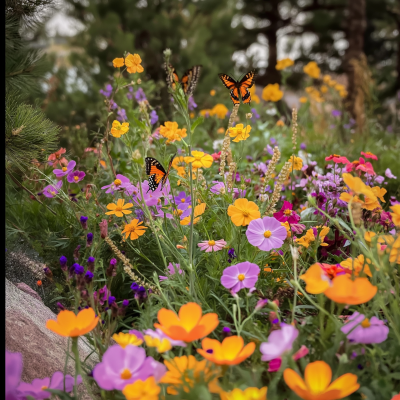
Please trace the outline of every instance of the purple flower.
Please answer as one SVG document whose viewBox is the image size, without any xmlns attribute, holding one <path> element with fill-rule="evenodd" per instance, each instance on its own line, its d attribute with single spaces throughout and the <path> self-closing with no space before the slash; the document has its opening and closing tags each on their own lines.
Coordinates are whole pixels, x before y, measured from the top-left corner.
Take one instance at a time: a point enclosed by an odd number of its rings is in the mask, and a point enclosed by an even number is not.
<svg viewBox="0 0 400 400">
<path fill-rule="evenodd" d="M 303 150 L 307 149 L 306 148 L 306 145 L 303 141 L 300 145 L 300 149 Z"/>
<path fill-rule="evenodd" d="M 135 95 L 135 99 L 139 102 L 147 101 L 146 96 L 142 88 L 140 88 L 136 91 Z"/>
<path fill-rule="evenodd" d="M 386 340 L 389 332 L 389 327 L 385 326 L 384 321 L 379 320 L 377 317 L 373 316 L 372 318 L 368 319 L 364 315 L 357 312 L 354 312 L 351 317 L 348 318 L 348 321 L 341 329 L 342 332 L 347 335 L 347 339 L 351 342 L 356 343 L 368 344 L 377 343 L 381 343 Z"/>
<path fill-rule="evenodd" d="M 340 110 L 332 110 L 331 115 L 334 117 L 340 117 L 341 115 L 342 114 Z"/>
<path fill-rule="evenodd" d="M 56 176 L 58 178 L 62 177 L 69 174 L 75 167 L 76 166 L 76 162 L 72 160 L 68 163 L 67 167 L 62 167 L 62 169 L 54 169 L 53 172 Z"/>
<path fill-rule="evenodd" d="M 283 243 L 287 236 L 287 232 L 285 227 L 275 218 L 271 217 L 265 217 L 251 221 L 247 229 L 246 234 L 249 243 L 263 251 L 269 251 L 272 249 L 277 249 L 281 247 Z"/>
<path fill-rule="evenodd" d="M 108 98 L 109 97 L 111 96 L 112 92 L 113 89 L 111 84 L 107 84 L 105 90 L 101 89 L 100 89 L 99 93 Z"/>
<path fill-rule="evenodd" d="M 74 272 L 77 275 L 82 275 L 85 271 L 84 272 L 84 267 L 78 264 L 79 263 L 75 263 L 71 266 L 70 271 L 71 276 Z"/>
<path fill-rule="evenodd" d="M 391 179 L 397 179 L 397 177 L 393 175 L 390 169 L 388 167 L 385 171 L 385 176 Z"/>
<path fill-rule="evenodd" d="M 183 270 L 181 269 L 180 268 L 180 264 L 176 263 L 174 264 L 170 262 L 167 267 L 170 276 L 175 274 L 177 271 L 179 274 L 183 274 Z M 166 280 L 169 278 L 166 276 L 159 276 L 160 281 Z"/>
<path fill-rule="evenodd" d="M 94 275 L 91 271 L 87 271 L 85 274 L 85 282 L 88 283 L 92 282 L 92 280 L 94 276 Z"/>
<path fill-rule="evenodd" d="M 83 216 L 80 217 L 80 222 L 83 229 L 86 230 L 88 228 L 87 224 L 88 218 L 89 217 Z"/>
<path fill-rule="evenodd" d="M 194 100 L 193 96 L 190 96 L 188 100 L 188 107 L 189 111 L 193 111 L 196 107 L 197 109 L 197 105 Z"/>
<path fill-rule="evenodd" d="M 122 122 L 127 120 L 128 119 L 126 114 L 126 110 L 122 108 L 120 108 L 117 113 L 117 117 L 116 117 L 118 121 Z"/>
<path fill-rule="evenodd" d="M 122 307 L 124 308 L 128 307 L 129 303 L 129 300 L 126 300 L 126 299 L 122 301 Z"/>
<path fill-rule="evenodd" d="M 235 258 L 237 258 L 236 254 L 235 256 L 235 252 L 234 248 L 230 248 L 229 250 L 228 248 L 228 262 L 230 263 Z"/>
<path fill-rule="evenodd" d="M 144 221 L 144 212 L 140 209 L 135 209 L 135 213 L 139 222 L 142 221 Z"/>
<path fill-rule="evenodd" d="M 102 361 L 94 367 L 93 376 L 100 388 L 107 390 L 122 390 L 126 385 L 134 382 L 139 379 L 143 381 L 152 376 L 158 381 L 162 378 L 166 371 L 166 367 L 162 364 L 156 361 L 151 357 L 147 357 L 144 348 L 128 345 L 124 349 L 119 345 L 113 345 L 107 349 L 103 356 Z"/>
<path fill-rule="evenodd" d="M 155 110 L 152 110 L 150 113 L 150 124 L 153 125 L 159 120 L 159 118 Z"/>
<path fill-rule="evenodd" d="M 64 270 L 68 269 L 67 268 L 67 258 L 65 256 L 61 256 L 59 260 L 61 269 Z"/>
<path fill-rule="evenodd" d="M 188 197 L 184 191 L 181 191 L 178 195 L 174 197 L 175 204 L 176 204 L 178 209 L 185 210 L 187 209 L 190 204 L 191 206 L 191 197 L 189 194 Z"/>
<path fill-rule="evenodd" d="M 270 137 L 270 142 L 272 145 L 276 145 L 277 143 L 276 139 L 272 137 L 271 139 Z"/>
<path fill-rule="evenodd" d="M 300 216 L 298 216 L 296 212 L 291 209 L 293 209 L 293 205 L 289 202 L 288 201 L 284 201 L 284 203 L 280 211 L 272 215 L 280 222 L 284 222 L 288 221 L 290 225 L 291 224 L 296 223 L 300 220 Z"/>
<path fill-rule="evenodd" d="M 152 337 L 153 338 L 157 338 L 161 341 L 160 342 L 164 339 L 166 339 L 170 342 L 172 346 L 175 346 L 186 347 L 186 343 L 182 341 L 178 340 L 174 340 L 169 337 L 159 329 L 157 329 L 154 331 L 150 329 L 146 329 L 148 330 L 143 331 L 144 334 Z"/>
<path fill-rule="evenodd" d="M 18 386 L 20 382 L 22 371 L 23 362 L 22 361 L 22 356 L 20 353 L 16 353 L 10 352 L 6 350 L 5 365 L 5 400 L 22 400 L 23 396 L 18 392 Z"/>
<path fill-rule="evenodd" d="M 120 174 L 117 174 L 115 179 L 111 184 L 101 187 L 101 189 L 107 189 L 105 193 L 109 193 L 114 194 L 114 192 L 120 189 L 125 189 L 128 191 L 133 188 L 135 186 L 131 184 L 130 179 Z"/>
<path fill-rule="evenodd" d="M 113 296 L 109 296 L 108 300 L 108 304 L 110 305 L 116 301 L 116 298 Z"/>
<path fill-rule="evenodd" d="M 246 261 L 226 268 L 224 269 L 223 274 L 221 278 L 221 282 L 224 287 L 231 290 L 231 292 L 236 293 L 240 290 L 244 288 L 250 289 L 254 287 L 258 279 L 258 275 L 260 272 L 260 268 L 255 264 Z"/>
<path fill-rule="evenodd" d="M 264 150 L 268 151 L 266 152 L 269 153 L 271 155 L 273 155 L 273 149 L 268 143 L 267 146 Z"/>
<path fill-rule="evenodd" d="M 297 329 L 291 325 L 283 323 L 281 323 L 281 329 L 272 331 L 269 336 L 268 341 L 261 344 L 260 348 L 260 352 L 263 354 L 261 358 L 262 361 L 270 361 L 277 358 L 280 358 L 284 353 L 292 350 L 293 343 L 296 339 L 299 333 Z"/>
<path fill-rule="evenodd" d="M 86 247 L 90 247 L 92 243 L 93 239 L 93 233 L 89 232 L 87 235 L 87 240 Z"/>
<path fill-rule="evenodd" d="M 88 270 L 91 272 L 94 272 L 95 264 L 95 258 L 93 257 L 89 257 L 87 261 L 88 266 Z"/>
<path fill-rule="evenodd" d="M 35 379 L 30 383 L 20 383 L 18 390 L 25 396 L 31 396 L 38 400 L 50 398 L 52 395 L 51 393 L 45 390 L 46 388 L 64 391 L 64 382 L 65 380 L 65 392 L 71 392 L 74 386 L 75 380 L 71 375 L 66 375 L 64 380 L 64 374 L 60 371 L 56 371 L 50 379 L 49 377 L 42 379 Z M 82 381 L 82 377 L 78 374 L 77 381 L 78 386 Z"/>
<path fill-rule="evenodd" d="M 106 284 L 104 287 L 93 293 L 93 296 L 95 300 L 98 298 L 100 305 L 104 305 L 105 302 L 108 301 L 108 297 L 111 296 L 111 291 L 107 289 L 107 288 Z"/>
<path fill-rule="evenodd" d="M 215 186 L 210 187 L 210 191 L 215 194 L 225 194 L 226 190 L 225 185 L 223 182 L 215 181 L 212 182 L 217 184 L 213 185 Z"/>
<path fill-rule="evenodd" d="M 52 198 L 56 196 L 59 192 L 59 190 L 62 186 L 62 181 L 60 181 L 55 184 L 56 185 L 49 185 L 44 188 L 42 192 L 44 193 L 42 194 L 48 198 Z"/>
<path fill-rule="evenodd" d="M 233 199 L 236 199 L 240 197 L 240 198 L 244 198 L 246 195 L 246 190 L 244 189 L 233 188 Z"/>
<path fill-rule="evenodd" d="M 252 108 L 251 111 L 252 115 L 253 113 L 252 120 L 254 123 L 255 121 L 256 120 L 260 118 L 260 116 L 255 108 Z"/>
<path fill-rule="evenodd" d="M 118 107 L 117 103 L 113 100 L 111 98 L 110 102 L 110 106 L 111 110 L 114 110 L 118 108 Z"/>
<path fill-rule="evenodd" d="M 81 181 L 85 176 L 86 175 L 85 172 L 76 170 L 78 171 L 70 172 L 67 177 L 67 181 L 70 183 L 77 183 Z"/>
</svg>

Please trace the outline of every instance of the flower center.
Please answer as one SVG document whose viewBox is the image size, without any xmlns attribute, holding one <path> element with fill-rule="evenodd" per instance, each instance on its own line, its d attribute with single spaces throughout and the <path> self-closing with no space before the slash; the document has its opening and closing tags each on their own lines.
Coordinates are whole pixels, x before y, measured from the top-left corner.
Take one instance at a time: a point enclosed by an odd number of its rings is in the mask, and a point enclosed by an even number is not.
<svg viewBox="0 0 400 400">
<path fill-rule="evenodd" d="M 117 206 L 115 210 L 116 211 L 122 211 L 122 207 L 118 206 Z"/>
<path fill-rule="evenodd" d="M 41 390 L 45 390 L 49 387 L 47 386 L 43 386 L 42 385 Z"/>
<path fill-rule="evenodd" d="M 59 154 L 57 154 L 55 155 L 58 160 L 61 156 L 60 154 Z"/>
<path fill-rule="evenodd" d="M 74 180 L 77 182 L 79 179 L 79 177 L 78 176 L 74 176 Z"/>
<path fill-rule="evenodd" d="M 266 230 L 264 233 L 264 237 L 267 238 L 269 238 L 272 234 L 270 230 Z"/>
<path fill-rule="evenodd" d="M 184 198 L 182 198 L 181 201 L 181 203 L 185 203 L 186 199 Z"/>
<path fill-rule="evenodd" d="M 64 172 L 67 171 L 67 167 L 62 167 L 62 171 Z"/>
<path fill-rule="evenodd" d="M 368 318 L 365 318 L 361 324 L 362 327 L 365 328 L 369 328 L 371 326 L 370 322 Z"/>
<path fill-rule="evenodd" d="M 213 349 L 207 349 L 206 352 L 210 354 L 213 354 Z"/>
<path fill-rule="evenodd" d="M 122 372 L 120 377 L 125 380 L 130 379 L 132 376 L 132 372 L 131 374 L 130 370 L 125 368 Z"/>
<path fill-rule="evenodd" d="M 54 191 L 50 191 L 51 194 L 54 195 L 57 193 Z"/>
<path fill-rule="evenodd" d="M 215 241 L 214 240 L 210 240 L 209 242 L 208 240 L 208 245 L 210 246 L 214 246 L 215 245 Z"/>
<path fill-rule="evenodd" d="M 250 214 L 247 210 L 243 210 L 245 211 L 242 211 L 242 213 L 244 217 L 248 217 Z"/>
<path fill-rule="evenodd" d="M 237 278 L 238 278 L 239 281 L 243 281 L 245 279 L 245 275 L 243 274 L 239 274 Z"/>
<path fill-rule="evenodd" d="M 284 213 L 286 216 L 290 216 L 292 214 L 292 210 L 288 209 L 286 209 L 285 211 L 284 209 Z"/>
<path fill-rule="evenodd" d="M 120 179 L 115 179 L 114 184 L 114 185 L 118 186 L 122 184 L 120 183 L 122 183 Z"/>
</svg>

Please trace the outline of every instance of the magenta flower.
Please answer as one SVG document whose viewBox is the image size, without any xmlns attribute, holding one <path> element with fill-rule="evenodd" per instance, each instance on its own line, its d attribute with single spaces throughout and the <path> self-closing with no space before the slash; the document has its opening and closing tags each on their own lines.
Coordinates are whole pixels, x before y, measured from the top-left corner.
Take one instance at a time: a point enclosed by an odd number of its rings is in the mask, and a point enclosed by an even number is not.
<svg viewBox="0 0 400 400">
<path fill-rule="evenodd" d="M 45 196 L 48 198 L 52 198 L 56 196 L 59 192 L 59 190 L 62 186 L 62 181 L 58 181 L 55 185 L 49 185 L 44 188 L 42 192 L 44 196 Z"/>
<path fill-rule="evenodd" d="M 167 267 L 168 269 L 169 275 L 174 275 L 177 271 L 179 274 L 183 274 L 183 270 L 181 269 L 180 268 L 180 264 L 175 263 L 175 266 L 174 264 L 170 262 Z M 169 277 L 163 276 L 159 276 L 160 281 L 167 280 L 168 278 Z"/>
<path fill-rule="evenodd" d="M 297 337 L 299 332 L 296 328 L 289 324 L 281 323 L 281 329 L 272 331 L 269 336 L 268 341 L 261 344 L 260 348 L 260 352 L 263 354 L 261 358 L 262 361 L 270 361 L 274 359 L 282 357 L 283 354 L 292 350 L 293 344 Z"/>
<path fill-rule="evenodd" d="M 31 396 L 38 400 L 42 399 L 46 399 L 50 398 L 52 394 L 44 389 L 52 389 L 64 391 L 64 376 L 62 372 L 58 371 L 53 374 L 51 378 L 47 377 L 43 379 L 35 379 L 30 383 L 26 383 L 22 382 L 18 387 L 19 392 L 25 396 Z M 65 375 L 65 392 L 67 393 L 72 391 L 75 383 L 74 377 L 70 375 Z M 77 384 L 81 384 L 83 378 L 79 375 L 77 378 Z"/>
<path fill-rule="evenodd" d="M 216 241 L 212 240 L 206 240 L 199 243 L 198 246 L 201 250 L 206 252 L 210 252 L 214 251 L 214 252 L 222 250 L 227 243 L 227 242 L 222 239 Z"/>
<path fill-rule="evenodd" d="M 260 268 L 255 264 L 246 261 L 226 268 L 224 269 L 223 274 L 221 278 L 221 282 L 224 287 L 231 290 L 231 292 L 236 293 L 240 290 L 244 288 L 250 289 L 254 287 L 258 279 L 258 275 L 260 272 Z"/>
<path fill-rule="evenodd" d="M 386 340 L 389 332 L 389 328 L 385 325 L 384 321 L 379 320 L 378 318 L 374 316 L 369 319 L 364 315 L 357 312 L 354 312 L 351 317 L 348 318 L 348 321 L 341 329 L 342 332 L 347 335 L 348 340 L 353 343 L 360 343 L 365 344 L 380 343 Z"/>
<path fill-rule="evenodd" d="M 174 197 L 175 204 L 176 204 L 178 209 L 184 210 L 188 209 L 187 208 L 191 203 L 191 197 L 189 194 L 188 197 L 184 191 L 182 191 L 178 194 L 179 195 Z"/>
<path fill-rule="evenodd" d="M 85 176 L 86 175 L 85 172 L 76 170 L 76 171 L 68 173 L 67 180 L 69 183 L 77 183 L 81 181 Z"/>
<path fill-rule="evenodd" d="M 115 179 L 111 184 L 101 187 L 101 189 L 107 189 L 105 193 L 109 193 L 114 194 L 114 192 L 120 189 L 124 189 L 126 188 L 131 189 L 131 186 L 133 186 L 128 178 L 120 174 L 117 174 Z"/>
<path fill-rule="evenodd" d="M 249 243 L 263 251 L 269 251 L 274 248 L 277 249 L 281 247 L 283 243 L 287 236 L 287 232 L 285 227 L 276 219 L 272 217 L 264 217 L 251 221 L 247 229 L 246 233 Z"/>
<path fill-rule="evenodd" d="M 226 190 L 225 185 L 223 182 L 217 181 L 213 181 L 213 183 L 217 183 L 215 185 L 210 188 L 210 191 L 215 194 L 225 194 Z"/>
<path fill-rule="evenodd" d="M 175 346 L 186 347 L 186 343 L 182 341 L 178 340 L 174 340 L 169 337 L 159 329 L 157 329 L 154 331 L 150 329 L 148 329 L 142 332 L 146 335 L 153 337 L 151 338 L 156 338 L 160 340 L 160 343 L 163 339 L 167 339 L 170 342 L 172 346 Z"/>
<path fill-rule="evenodd" d="M 93 376 L 100 388 L 107 390 L 122 390 L 126 385 L 134 382 L 139 379 L 144 381 L 152 375 L 158 382 L 166 372 L 166 367 L 162 364 L 156 361 L 151 357 L 147 357 L 144 348 L 128 345 L 124 348 L 118 345 L 113 345 L 107 349 L 103 356 L 102 361 L 96 365 L 93 371 Z"/>
<path fill-rule="evenodd" d="M 76 162 L 72 160 L 68 163 L 67 167 L 62 167 L 62 169 L 54 169 L 53 172 L 56 176 L 58 178 L 60 178 L 64 176 L 69 174 L 75 167 L 76 166 Z"/>
<path fill-rule="evenodd" d="M 18 392 L 18 386 L 20 383 L 21 376 L 23 363 L 22 362 L 22 356 L 20 353 L 16 353 L 10 352 L 6 350 L 5 365 L 5 400 L 22 400 L 23 396 Z"/>
<path fill-rule="evenodd" d="M 296 224 L 300 219 L 300 218 L 294 210 L 293 212 L 293 206 L 290 202 L 286 201 L 284 201 L 284 203 L 280 211 L 272 215 L 280 222 L 284 222 L 288 221 L 291 224 Z"/>
</svg>

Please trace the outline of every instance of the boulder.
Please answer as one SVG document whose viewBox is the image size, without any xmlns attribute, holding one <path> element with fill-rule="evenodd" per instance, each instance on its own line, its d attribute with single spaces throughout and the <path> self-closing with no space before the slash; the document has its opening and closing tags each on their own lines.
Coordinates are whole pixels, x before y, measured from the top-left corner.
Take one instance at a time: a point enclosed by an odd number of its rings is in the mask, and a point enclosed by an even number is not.
<svg viewBox="0 0 400 400">
<path fill-rule="evenodd" d="M 42 300 L 41 298 L 36 291 L 35 291 L 30 287 L 26 284 L 22 282 L 16 284 L 16 287 L 24 292 L 28 294 L 34 298 L 42 302 Z"/>
</svg>

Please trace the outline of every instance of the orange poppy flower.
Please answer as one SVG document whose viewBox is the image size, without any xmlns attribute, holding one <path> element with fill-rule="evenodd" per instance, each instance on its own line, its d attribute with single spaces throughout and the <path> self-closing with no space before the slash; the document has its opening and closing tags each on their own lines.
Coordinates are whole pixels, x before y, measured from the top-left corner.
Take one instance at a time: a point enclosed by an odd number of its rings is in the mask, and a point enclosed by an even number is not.
<svg viewBox="0 0 400 400">
<path fill-rule="evenodd" d="M 306 288 L 305 288 L 307 292 L 313 294 L 317 294 L 324 293 L 330 286 L 330 281 L 328 277 L 324 273 L 323 269 L 321 268 L 321 264 L 317 263 L 310 266 L 306 272 L 299 277 L 306 282 Z"/>
<path fill-rule="evenodd" d="M 372 299 L 377 292 L 377 287 L 372 285 L 366 277 L 359 277 L 354 280 L 347 274 L 335 277 L 332 281 L 332 285 L 328 289 L 324 291 L 325 296 L 337 303 L 353 305 L 357 305 L 365 303 Z"/>
<path fill-rule="evenodd" d="M 124 67 L 122 66 L 126 65 L 124 63 L 124 58 L 116 58 L 114 59 L 113 60 L 113 64 L 114 68 Z"/>
<path fill-rule="evenodd" d="M 99 317 L 96 317 L 93 309 L 91 308 L 81 310 L 76 316 L 74 312 L 67 310 L 60 311 L 60 312 L 57 316 L 57 321 L 51 320 L 46 321 L 46 328 L 52 331 L 61 336 L 68 337 L 76 337 L 84 335 L 88 333 L 94 329 L 99 321 Z"/>
<path fill-rule="evenodd" d="M 267 386 L 260 389 L 253 387 L 249 387 L 244 390 L 237 388 L 233 389 L 231 392 L 227 392 L 221 391 L 220 396 L 221 400 L 267 400 Z"/>
<path fill-rule="evenodd" d="M 243 338 L 239 336 L 232 336 L 224 339 L 221 343 L 214 339 L 206 338 L 202 340 L 202 349 L 197 349 L 197 352 L 203 356 L 206 359 L 218 365 L 237 365 L 253 354 L 256 346 L 254 342 L 251 342 L 245 346 Z"/>
<path fill-rule="evenodd" d="M 257 219 L 261 217 L 257 204 L 244 198 L 240 198 L 235 201 L 234 205 L 230 205 L 227 210 L 228 216 L 230 216 L 233 224 L 237 226 L 247 226 L 253 220 Z"/>
<path fill-rule="evenodd" d="M 202 309 L 197 303 L 191 302 L 181 306 L 178 317 L 174 311 L 163 308 L 159 311 L 157 316 L 159 323 L 154 323 L 154 327 L 161 330 L 173 340 L 181 340 L 187 342 L 191 342 L 203 338 L 213 331 L 219 325 L 218 315 L 215 313 L 209 313 L 202 316 Z"/>
<path fill-rule="evenodd" d="M 357 377 L 355 374 L 347 373 L 338 378 L 331 383 L 332 377 L 332 371 L 329 365 L 323 361 L 315 361 L 306 366 L 304 374 L 304 379 L 293 370 L 289 368 L 285 369 L 283 376 L 286 383 L 292 391 L 293 391 L 301 398 L 305 400 L 336 400 L 344 398 L 358 390 L 360 385 L 357 381 Z"/>
<path fill-rule="evenodd" d="M 107 209 L 112 210 L 104 214 L 109 215 L 115 215 L 118 217 L 123 217 L 124 214 L 128 214 L 132 213 L 132 211 L 126 209 L 133 207 L 133 203 L 128 203 L 124 205 L 125 201 L 124 199 L 118 199 L 117 204 L 111 203 L 107 205 Z"/>
</svg>

